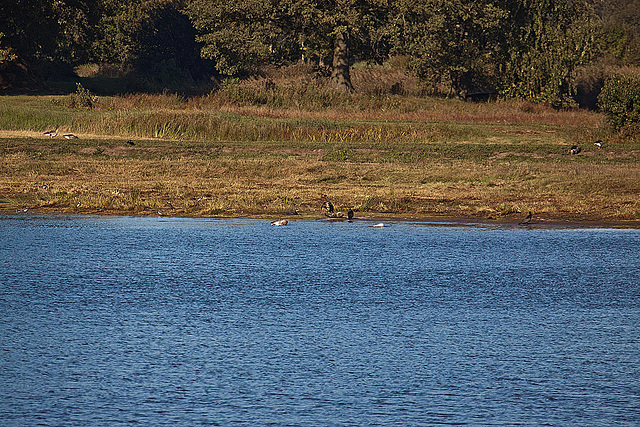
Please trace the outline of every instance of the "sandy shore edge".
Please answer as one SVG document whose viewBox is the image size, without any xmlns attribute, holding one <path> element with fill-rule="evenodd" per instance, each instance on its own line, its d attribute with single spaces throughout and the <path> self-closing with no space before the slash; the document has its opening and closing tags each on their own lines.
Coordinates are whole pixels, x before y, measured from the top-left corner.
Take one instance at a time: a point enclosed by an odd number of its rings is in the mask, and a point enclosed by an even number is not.
<svg viewBox="0 0 640 427">
<path fill-rule="evenodd" d="M 640 229 L 640 220 L 603 220 L 584 218 L 574 218 L 568 217 L 558 218 L 534 217 L 530 224 L 521 225 L 522 218 L 509 217 L 491 218 L 486 218 L 466 216 L 440 215 L 422 215 L 379 213 L 363 213 L 354 217 L 353 221 L 382 222 L 419 222 L 441 224 L 472 225 L 518 226 L 523 228 L 548 227 L 575 228 L 619 228 Z M 307 214 L 293 215 L 268 214 L 252 216 L 209 216 L 175 215 L 168 213 L 161 215 L 150 215 L 146 212 L 115 211 L 101 212 L 81 211 L 71 212 L 37 209 L 20 210 L 8 209 L 0 209 L 0 215 L 4 216 L 15 215 L 40 215 L 117 216 L 146 218 L 151 217 L 205 219 L 260 219 L 269 220 L 278 219 L 319 221 L 332 222 L 347 222 L 347 218 L 328 218 L 321 215 L 311 215 Z"/>
</svg>

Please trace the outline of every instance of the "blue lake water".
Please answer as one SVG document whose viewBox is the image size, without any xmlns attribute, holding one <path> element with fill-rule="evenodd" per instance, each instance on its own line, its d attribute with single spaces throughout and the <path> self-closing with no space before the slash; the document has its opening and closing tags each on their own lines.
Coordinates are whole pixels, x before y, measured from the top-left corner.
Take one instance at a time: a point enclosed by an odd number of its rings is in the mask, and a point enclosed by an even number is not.
<svg viewBox="0 0 640 427">
<path fill-rule="evenodd" d="M 170 425 L 338 425 L 640 425 L 640 230 L 503 227 L 397 222 L 376 229 L 368 222 L 291 221 L 287 227 L 271 227 L 269 221 L 26 215 L 0 217 L 0 426 Z"/>
</svg>

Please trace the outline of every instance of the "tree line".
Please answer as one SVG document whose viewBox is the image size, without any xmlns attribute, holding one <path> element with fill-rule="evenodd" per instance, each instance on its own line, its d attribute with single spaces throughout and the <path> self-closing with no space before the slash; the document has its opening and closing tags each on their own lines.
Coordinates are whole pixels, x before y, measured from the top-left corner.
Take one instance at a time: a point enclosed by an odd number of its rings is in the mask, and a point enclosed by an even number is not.
<svg viewBox="0 0 640 427">
<path fill-rule="evenodd" d="M 86 63 L 107 64 L 124 75 L 166 80 L 194 81 L 207 76 L 245 76 L 256 73 L 263 64 L 284 65 L 300 61 L 310 62 L 325 70 L 330 83 L 339 90 L 351 92 L 350 66 L 357 61 L 381 63 L 393 56 L 406 56 L 409 69 L 434 87 L 447 87 L 451 93 L 468 92 L 494 92 L 505 96 L 527 98 L 562 106 L 569 104 L 577 91 L 576 76 L 579 70 L 591 64 L 640 65 L 640 1 L 615 0 L 226 0 L 13 0 L 0 3 L 0 89 L 14 89 L 26 80 L 34 81 L 72 71 L 75 66 Z"/>
</svg>

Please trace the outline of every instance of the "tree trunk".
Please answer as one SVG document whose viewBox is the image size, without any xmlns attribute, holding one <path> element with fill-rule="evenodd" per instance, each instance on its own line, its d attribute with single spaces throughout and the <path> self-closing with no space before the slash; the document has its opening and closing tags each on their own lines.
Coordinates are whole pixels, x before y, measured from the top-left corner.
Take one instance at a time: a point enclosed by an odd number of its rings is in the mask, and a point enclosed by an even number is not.
<svg viewBox="0 0 640 427">
<path fill-rule="evenodd" d="M 337 89 L 348 93 L 352 93 L 353 87 L 350 79 L 349 56 L 348 35 L 343 32 L 337 32 L 334 43 L 333 66 L 331 81 L 332 85 Z"/>
</svg>

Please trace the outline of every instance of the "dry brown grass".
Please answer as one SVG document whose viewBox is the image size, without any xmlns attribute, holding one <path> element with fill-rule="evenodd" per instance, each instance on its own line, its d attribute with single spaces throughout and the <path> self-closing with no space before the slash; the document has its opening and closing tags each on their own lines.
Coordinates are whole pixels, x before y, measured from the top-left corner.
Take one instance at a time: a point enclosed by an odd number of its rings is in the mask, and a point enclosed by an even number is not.
<svg viewBox="0 0 640 427">
<path fill-rule="evenodd" d="M 388 151 L 372 148 L 352 158 L 330 157 L 331 148 L 324 144 L 301 146 L 251 142 L 207 144 L 172 141 L 136 141 L 135 147 L 103 140 L 88 140 L 75 144 L 53 140 L 4 139 L 0 185 L 2 208 L 19 210 L 25 208 L 66 212 L 198 216 L 285 216 L 297 211 L 308 217 L 318 216 L 323 196 L 331 199 L 338 209 L 354 208 L 359 216 L 385 215 L 406 217 L 455 216 L 487 219 L 516 218 L 530 210 L 539 218 L 553 219 L 632 220 L 640 218 L 640 169 L 637 165 L 638 152 L 621 164 L 612 152 L 590 152 L 581 158 L 558 153 L 541 158 L 496 155 L 479 158 L 436 154 L 422 158 L 390 160 Z"/>
</svg>

